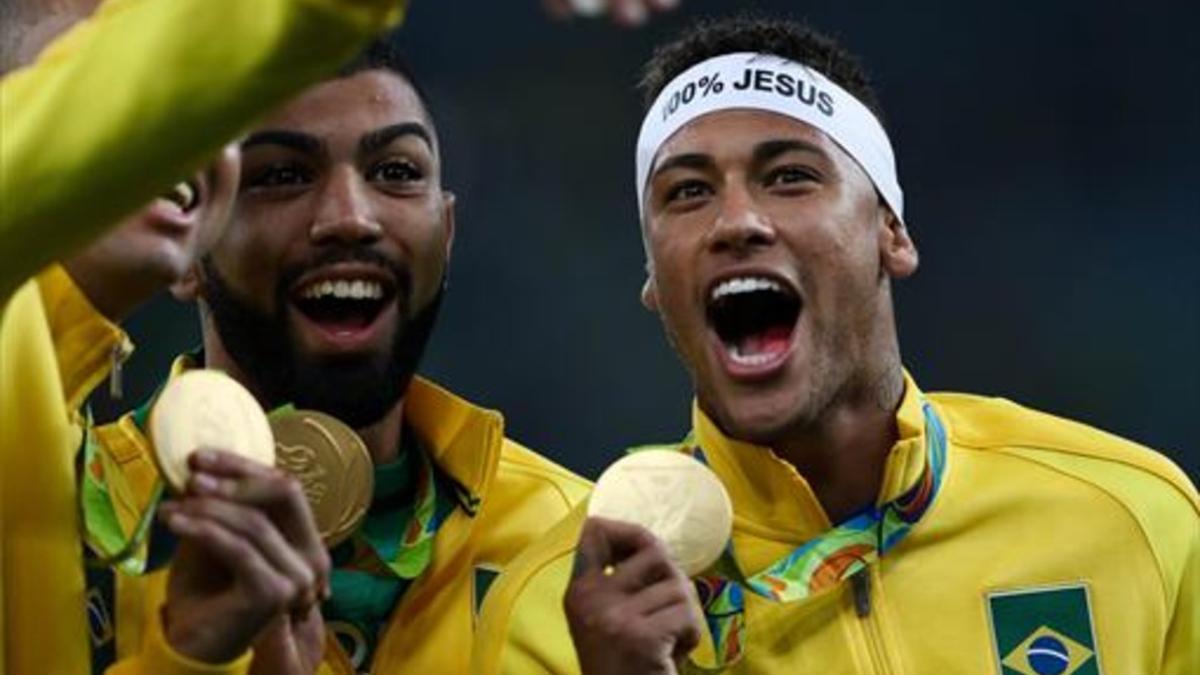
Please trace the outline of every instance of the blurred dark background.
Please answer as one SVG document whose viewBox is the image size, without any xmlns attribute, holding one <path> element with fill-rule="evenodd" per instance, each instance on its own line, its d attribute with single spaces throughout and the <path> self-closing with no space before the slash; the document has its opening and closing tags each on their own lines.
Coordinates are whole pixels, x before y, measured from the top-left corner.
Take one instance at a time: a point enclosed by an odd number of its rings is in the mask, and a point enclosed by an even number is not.
<svg viewBox="0 0 1200 675">
<path fill-rule="evenodd" d="M 641 112 L 632 84 L 652 47 L 694 18 L 748 9 L 809 20 L 860 54 L 875 77 L 898 158 L 907 218 L 923 257 L 920 273 L 897 287 L 900 334 L 905 363 L 925 390 L 955 390 L 1003 396 L 1140 441 L 1169 455 L 1196 480 L 1200 475 L 1200 135 L 1200 71 L 1195 46 L 1200 2 L 1099 3 L 1077 0 L 1048 3 L 878 3 L 690 0 L 638 31 L 621 30 L 602 20 L 550 21 L 537 0 L 450 2 L 415 0 L 401 42 L 430 97 L 445 149 L 446 182 L 459 196 L 459 224 L 449 296 L 422 371 L 470 399 L 505 412 L 510 435 L 592 478 L 628 444 L 678 439 L 689 424 L 689 384 L 653 316 L 637 303 L 643 264 L 633 192 L 633 147 Z M 165 299 L 152 303 L 129 323 L 140 350 L 127 367 L 127 402 L 148 396 L 175 353 L 199 341 L 194 311 Z M 111 416 L 114 408 L 101 401 L 100 417 Z"/>
</svg>

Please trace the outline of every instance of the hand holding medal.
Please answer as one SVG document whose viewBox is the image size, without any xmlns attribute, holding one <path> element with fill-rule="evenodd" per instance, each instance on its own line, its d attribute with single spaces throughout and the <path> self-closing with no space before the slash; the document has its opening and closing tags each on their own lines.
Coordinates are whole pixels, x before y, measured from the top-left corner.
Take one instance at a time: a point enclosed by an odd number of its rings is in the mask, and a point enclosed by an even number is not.
<svg viewBox="0 0 1200 675">
<path fill-rule="evenodd" d="M 729 539 L 732 522 L 731 504 L 722 484 L 709 469 L 684 452 L 649 450 L 631 454 L 611 466 L 598 480 L 588 506 L 588 515 L 577 547 L 574 573 L 563 603 L 583 672 L 588 674 L 638 672 L 674 673 L 677 665 L 699 642 L 701 627 L 700 613 L 689 577 L 703 571 L 717 560 Z"/>
<path fill-rule="evenodd" d="M 328 591 L 329 559 L 298 480 L 273 467 L 275 446 L 265 415 L 252 396 L 234 380 L 218 372 L 198 370 L 174 378 L 156 402 L 148 424 L 160 470 L 176 497 L 159 505 L 160 516 L 181 542 L 171 566 L 162 621 L 168 643 L 181 654 L 205 662 L 224 662 L 237 657 L 268 631 L 276 644 L 287 643 L 287 648 L 270 650 L 281 658 L 269 665 L 273 673 L 310 672 L 322 655 L 323 631 L 318 604 Z"/>
<path fill-rule="evenodd" d="M 215 370 L 193 370 L 174 378 L 159 396 L 148 423 L 159 471 L 175 494 L 185 493 L 190 478 L 189 457 L 200 448 L 217 448 L 265 466 L 277 466 L 299 480 L 324 543 L 330 548 L 344 540 L 355 530 L 365 516 L 373 491 L 372 461 L 366 447 L 354 431 L 334 417 L 315 411 L 291 411 L 268 418 L 251 394 L 231 378 Z"/>
</svg>

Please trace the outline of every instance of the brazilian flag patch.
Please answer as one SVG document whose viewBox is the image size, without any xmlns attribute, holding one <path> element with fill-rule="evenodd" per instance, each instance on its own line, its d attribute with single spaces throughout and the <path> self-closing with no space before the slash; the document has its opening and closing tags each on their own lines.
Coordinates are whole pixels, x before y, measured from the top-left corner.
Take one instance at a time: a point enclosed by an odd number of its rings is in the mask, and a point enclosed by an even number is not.
<svg viewBox="0 0 1200 675">
<path fill-rule="evenodd" d="M 1096 646 L 1088 592 L 1085 584 L 1002 591 L 988 594 L 987 601 L 999 674 L 1004 675 L 1100 675 L 1101 671 Z"/>
</svg>

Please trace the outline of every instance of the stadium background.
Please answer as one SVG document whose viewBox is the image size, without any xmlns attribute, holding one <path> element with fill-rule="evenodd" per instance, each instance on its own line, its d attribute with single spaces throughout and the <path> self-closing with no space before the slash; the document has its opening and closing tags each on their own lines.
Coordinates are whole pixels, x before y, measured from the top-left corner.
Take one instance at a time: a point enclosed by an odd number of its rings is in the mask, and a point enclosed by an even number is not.
<svg viewBox="0 0 1200 675">
<path fill-rule="evenodd" d="M 536 0 L 446 3 L 416 0 L 400 40 L 430 100 L 443 142 L 447 185 L 459 195 L 458 229 L 449 295 L 421 371 L 468 398 L 505 412 L 510 435 L 592 478 L 629 444 L 677 439 L 688 425 L 689 384 L 653 316 L 637 303 L 643 264 L 632 186 L 632 147 L 641 115 L 633 83 L 652 47 L 692 19 L 748 8 L 809 19 L 861 55 L 875 79 L 898 156 L 907 217 L 923 258 L 919 274 L 896 288 L 901 343 L 906 365 L 925 390 L 956 390 L 1003 396 L 1107 429 L 1159 449 L 1200 479 L 1200 89 L 1200 60 L 1191 57 L 1200 4 L 1179 2 L 1124 3 L 1124 8 L 1077 0 L 1050 3 L 877 3 L 691 0 L 636 32 L 591 19 L 558 24 L 544 17 Z M 128 324 L 140 349 L 126 368 L 127 405 L 147 397 L 175 354 L 199 341 L 194 310 L 161 297 L 139 312 Z M 118 409 L 101 394 L 95 408 L 103 420 Z"/>
</svg>

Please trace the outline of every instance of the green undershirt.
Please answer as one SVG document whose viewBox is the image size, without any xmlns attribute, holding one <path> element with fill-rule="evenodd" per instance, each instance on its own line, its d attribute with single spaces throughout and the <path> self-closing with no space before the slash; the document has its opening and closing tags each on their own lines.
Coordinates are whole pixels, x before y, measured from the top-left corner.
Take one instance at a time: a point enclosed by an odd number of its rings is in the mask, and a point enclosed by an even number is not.
<svg viewBox="0 0 1200 675">
<path fill-rule="evenodd" d="M 331 577 L 332 597 L 321 607 L 326 624 L 336 635 L 357 670 L 366 672 L 390 616 L 415 578 L 425 571 L 431 559 L 432 547 L 414 559 L 410 558 L 398 573 L 384 562 L 396 560 L 403 534 L 414 515 L 419 462 L 428 457 L 423 444 L 408 426 L 402 432 L 401 448 L 396 461 L 375 466 L 373 500 L 363 524 L 351 538 L 330 551 L 334 567 Z M 433 468 L 436 522 L 441 523 L 454 507 L 451 486 L 432 461 Z M 423 458 L 416 453 L 426 453 Z"/>
</svg>

